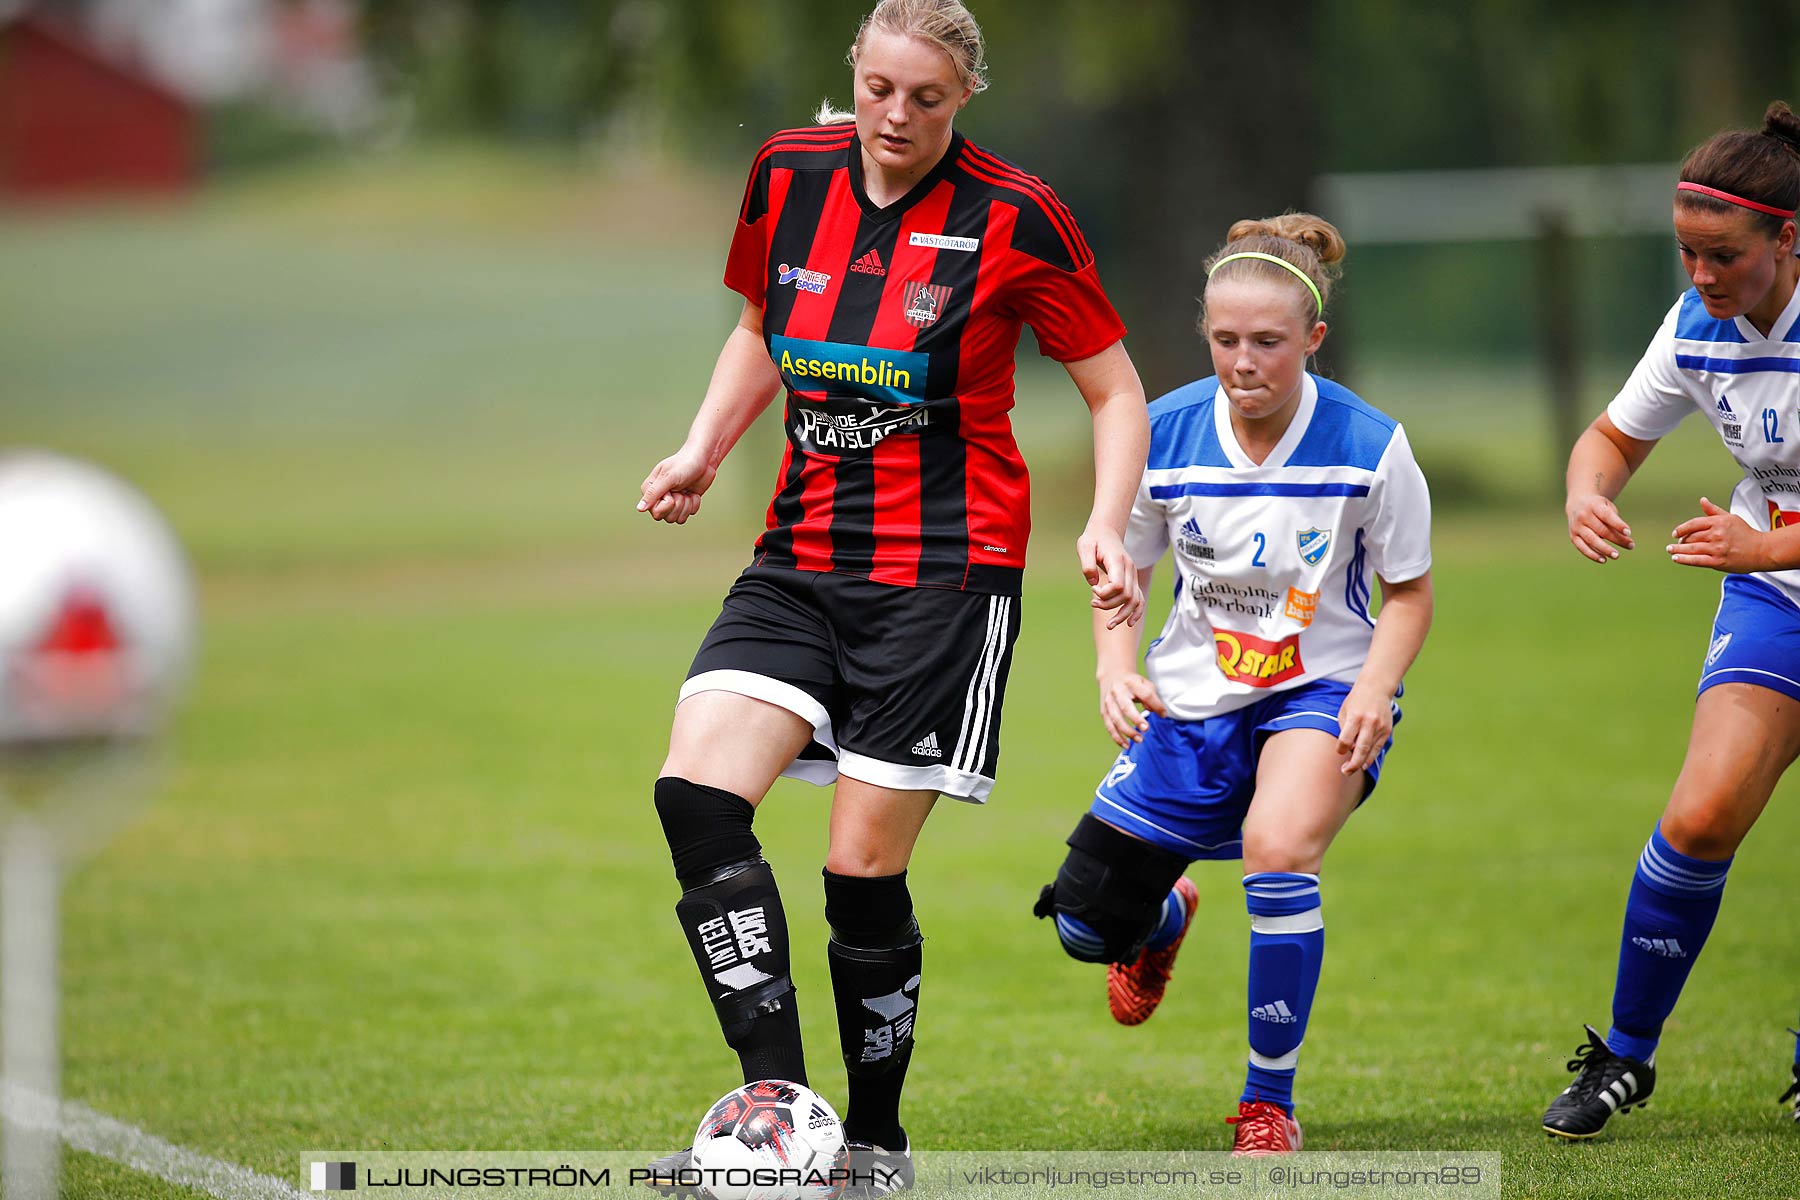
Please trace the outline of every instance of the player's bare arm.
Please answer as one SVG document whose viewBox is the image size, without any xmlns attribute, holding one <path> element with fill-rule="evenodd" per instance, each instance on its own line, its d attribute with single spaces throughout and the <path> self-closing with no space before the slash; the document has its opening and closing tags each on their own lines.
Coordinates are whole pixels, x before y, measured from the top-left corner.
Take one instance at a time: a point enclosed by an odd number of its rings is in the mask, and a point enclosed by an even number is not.
<svg viewBox="0 0 1800 1200">
<path fill-rule="evenodd" d="M 1145 602 L 1134 563 L 1124 549 L 1123 535 L 1148 454 L 1149 431 L 1143 386 L 1122 342 L 1116 342 L 1097 354 L 1065 365 L 1091 412 L 1095 450 L 1095 488 L 1093 510 L 1077 545 L 1081 569 L 1093 592 L 1092 607 L 1113 613 L 1109 624 L 1135 626 L 1142 618 Z"/>
<path fill-rule="evenodd" d="M 1346 757 L 1339 770 L 1347 776 L 1365 768 L 1387 741 L 1393 729 L 1392 701 L 1405 674 L 1419 654 L 1431 624 L 1434 603 L 1430 572 L 1398 584 L 1380 579 L 1382 602 L 1366 661 L 1337 715 L 1340 727 L 1337 751 Z"/>
<path fill-rule="evenodd" d="M 1565 507 L 1571 543 L 1586 557 L 1601 564 L 1618 557 L 1620 551 L 1636 548 L 1630 529 L 1618 511 L 1615 500 L 1657 443 L 1625 435 L 1603 411 L 1582 434 L 1572 451 L 1566 475 L 1567 502 Z"/>
<path fill-rule="evenodd" d="M 1168 717 L 1168 709 L 1153 683 L 1139 671 L 1140 629 L 1131 625 L 1121 625 L 1116 616 L 1098 608 L 1093 615 L 1100 714 L 1109 736 L 1121 747 L 1141 739 L 1148 726 L 1144 709 Z M 1139 594 L 1147 597 L 1156 567 L 1152 564 L 1136 570 Z"/>
<path fill-rule="evenodd" d="M 781 378 L 762 341 L 762 308 L 746 300 L 738 320 L 722 348 L 699 411 L 680 450 L 658 463 L 643 482 L 637 509 L 657 520 L 681 525 L 699 511 L 703 494 L 711 485 L 725 456 L 781 389 Z"/>
</svg>

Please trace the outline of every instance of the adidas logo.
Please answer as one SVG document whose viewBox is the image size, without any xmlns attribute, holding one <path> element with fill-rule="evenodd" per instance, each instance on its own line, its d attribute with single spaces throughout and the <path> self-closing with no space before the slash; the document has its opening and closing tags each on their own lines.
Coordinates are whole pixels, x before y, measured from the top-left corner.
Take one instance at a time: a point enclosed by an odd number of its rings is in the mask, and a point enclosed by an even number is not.
<svg viewBox="0 0 1800 1200">
<path fill-rule="evenodd" d="M 1670 958 L 1687 958 L 1687 952 L 1681 948 L 1676 939 L 1633 937 L 1632 944 L 1645 951 Z"/>
<path fill-rule="evenodd" d="M 1177 550 L 1192 558 L 1203 561 L 1216 561 L 1216 554 L 1203 533 L 1195 518 L 1191 517 L 1182 526 L 1176 541 Z"/>
<path fill-rule="evenodd" d="M 1253 1008 L 1250 1014 L 1252 1018 L 1282 1024 L 1296 1023 L 1298 1019 L 1287 1006 L 1284 1000 L 1277 999 L 1273 1003 Z"/>
<path fill-rule="evenodd" d="M 850 265 L 849 271 L 880 276 L 886 276 L 887 270 L 876 251 L 872 249 Z"/>
<path fill-rule="evenodd" d="M 912 746 L 910 751 L 913 755 L 934 758 L 942 758 L 942 753 L 934 730 Z"/>
</svg>

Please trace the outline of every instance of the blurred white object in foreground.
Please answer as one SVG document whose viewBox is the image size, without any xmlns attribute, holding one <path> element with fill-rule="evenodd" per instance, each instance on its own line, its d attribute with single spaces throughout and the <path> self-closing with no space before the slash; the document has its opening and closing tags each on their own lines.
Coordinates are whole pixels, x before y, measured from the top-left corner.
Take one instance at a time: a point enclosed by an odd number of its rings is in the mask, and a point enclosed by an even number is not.
<svg viewBox="0 0 1800 1200">
<path fill-rule="evenodd" d="M 10 1200 L 48 1200 L 58 1194 L 60 1167 L 57 946 L 61 865 L 104 842 L 143 787 L 137 765 L 185 679 L 193 647 L 193 593 L 180 547 L 156 511 L 137 493 L 96 467 L 41 452 L 0 451 L 0 1122 L 0 1191 Z"/>
<path fill-rule="evenodd" d="M 154 731 L 186 676 L 193 643 L 192 589 L 180 547 L 156 511 L 135 491 L 93 466 L 45 453 L 0 451 L 0 757 L 71 743 L 140 738 Z"/>
</svg>

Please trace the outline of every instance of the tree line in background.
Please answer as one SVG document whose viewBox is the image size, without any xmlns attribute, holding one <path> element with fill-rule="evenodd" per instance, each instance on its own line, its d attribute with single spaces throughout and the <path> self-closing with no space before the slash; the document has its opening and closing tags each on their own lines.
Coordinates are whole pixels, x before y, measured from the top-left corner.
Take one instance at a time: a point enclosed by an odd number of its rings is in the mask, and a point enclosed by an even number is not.
<svg viewBox="0 0 1800 1200">
<path fill-rule="evenodd" d="M 1319 172 L 1671 160 L 1719 125 L 1752 123 L 1771 97 L 1800 98 L 1800 7 L 1791 0 L 1744 0 L 1701 10 L 1669 0 L 1478 0 L 1451 6 L 1424 0 L 1276 0 L 1266 5 L 1169 0 L 1097 5 L 1090 0 L 972 0 L 988 37 L 992 87 L 961 116 L 958 128 L 1050 180 L 1080 216 L 1134 330 L 1134 353 L 1157 378 L 1176 378 L 1193 355 L 1192 327 L 1200 264 L 1234 218 L 1305 206 Z M 735 174 L 770 130 L 805 123 L 823 97 L 849 104 L 847 47 L 867 0 L 363 0 L 366 47 L 389 88 L 410 98 L 421 135 L 487 136 L 617 152 L 648 148 L 695 157 Z"/>
</svg>

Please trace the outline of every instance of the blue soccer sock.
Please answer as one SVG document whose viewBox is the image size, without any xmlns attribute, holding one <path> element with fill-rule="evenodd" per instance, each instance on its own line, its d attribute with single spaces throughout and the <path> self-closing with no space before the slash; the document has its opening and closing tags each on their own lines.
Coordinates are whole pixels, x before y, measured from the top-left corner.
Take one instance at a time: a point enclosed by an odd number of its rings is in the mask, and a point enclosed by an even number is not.
<svg viewBox="0 0 1800 1200">
<path fill-rule="evenodd" d="M 1149 950 L 1160 950 L 1173 943 L 1186 927 L 1188 915 L 1185 903 L 1180 893 L 1172 888 L 1164 900 L 1156 928 L 1144 947 Z"/>
<path fill-rule="evenodd" d="M 1324 934 L 1318 875 L 1287 872 L 1264 872 L 1245 875 L 1244 882 L 1251 927 L 1248 982 L 1250 1055 L 1242 1101 L 1269 1101 L 1292 1113 L 1295 1071 L 1322 965 Z"/>
<path fill-rule="evenodd" d="M 1629 893 L 1622 934 L 1608 1046 L 1615 1053 L 1651 1063 L 1665 1019 L 1670 1015 L 1717 916 L 1731 860 L 1711 862 L 1686 856 L 1669 845 L 1658 828 L 1654 830 L 1639 859 Z"/>
</svg>

